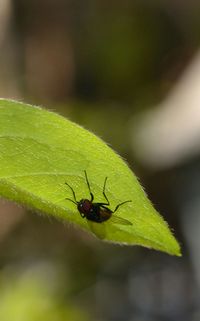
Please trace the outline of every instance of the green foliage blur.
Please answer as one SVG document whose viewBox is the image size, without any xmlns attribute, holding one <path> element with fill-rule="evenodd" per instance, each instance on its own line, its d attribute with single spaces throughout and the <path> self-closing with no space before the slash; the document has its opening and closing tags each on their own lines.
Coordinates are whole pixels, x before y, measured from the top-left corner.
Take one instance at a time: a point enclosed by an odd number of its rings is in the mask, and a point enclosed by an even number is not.
<svg viewBox="0 0 200 321">
<path fill-rule="evenodd" d="M 44 266 L 32 267 L 26 270 L 19 271 L 17 266 L 8 267 L 8 268 L 0 274 L 0 295 L 1 299 L 0 306 L 0 316 L 1 320 L 12 321 L 19 320 L 24 321 L 28 320 L 33 321 L 53 321 L 57 320 L 62 321 L 72 320 L 77 321 L 89 321 L 89 319 L 84 312 L 78 309 L 65 299 L 60 297 L 59 292 L 55 288 L 55 282 L 58 289 L 59 278 L 51 275 L 50 266 Z M 49 282 L 48 277 L 52 277 L 51 282 Z"/>
</svg>

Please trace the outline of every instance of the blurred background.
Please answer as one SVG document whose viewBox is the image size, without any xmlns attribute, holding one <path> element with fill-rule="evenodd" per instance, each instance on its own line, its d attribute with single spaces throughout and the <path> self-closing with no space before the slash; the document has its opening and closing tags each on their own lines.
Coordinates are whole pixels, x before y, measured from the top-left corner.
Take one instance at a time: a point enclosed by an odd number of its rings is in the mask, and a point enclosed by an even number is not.
<svg viewBox="0 0 200 321">
<path fill-rule="evenodd" d="M 179 321 L 200 321 L 199 291 L 200 283 L 200 56 L 200 2 L 193 0 L 187 1 L 171 0 L 139 1 L 123 0 L 108 1 L 102 0 L 42 0 L 0 0 L 0 97 L 10 98 L 47 107 L 86 127 L 101 137 L 128 161 L 155 206 L 168 222 L 181 244 L 183 252 L 183 258 L 171 257 L 165 254 L 137 247 L 121 247 L 102 243 L 83 232 L 63 225 L 55 220 L 43 217 L 3 200 L 0 209 L 0 321 L 64 321 L 68 320 L 79 321 Z"/>
</svg>

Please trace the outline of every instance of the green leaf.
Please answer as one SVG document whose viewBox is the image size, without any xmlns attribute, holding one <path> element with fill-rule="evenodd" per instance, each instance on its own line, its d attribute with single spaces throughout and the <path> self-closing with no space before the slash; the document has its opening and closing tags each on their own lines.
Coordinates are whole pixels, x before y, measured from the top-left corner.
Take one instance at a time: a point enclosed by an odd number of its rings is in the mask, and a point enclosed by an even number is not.
<svg viewBox="0 0 200 321">
<path fill-rule="evenodd" d="M 104 239 L 111 242 L 132 245 L 140 245 L 180 256 L 180 247 L 165 222 L 153 207 L 136 178 L 125 162 L 110 148 L 100 139 L 83 128 L 56 114 L 40 108 L 8 100 L 0 100 L 0 195 L 6 198 L 28 206 L 36 210 L 75 224 L 86 230 L 91 232 Z M 92 223 L 81 217 L 75 205 L 65 198 L 73 198 L 72 192 L 65 182 L 72 186 L 78 200 L 90 197 L 84 174 L 86 169 L 92 192 L 96 202 L 106 202 L 102 193 L 105 177 L 108 177 L 106 188 L 106 194 L 110 202 L 109 208 L 113 210 L 117 204 L 130 199 L 132 202 L 122 205 L 116 215 L 127 220 L 133 225 L 118 224 L 110 219 L 103 223 Z"/>
</svg>

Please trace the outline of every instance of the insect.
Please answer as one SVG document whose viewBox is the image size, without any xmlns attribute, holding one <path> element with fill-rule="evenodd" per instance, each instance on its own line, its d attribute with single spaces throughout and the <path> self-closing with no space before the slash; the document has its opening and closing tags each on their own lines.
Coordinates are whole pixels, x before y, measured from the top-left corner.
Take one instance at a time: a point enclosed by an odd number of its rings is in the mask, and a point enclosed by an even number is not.
<svg viewBox="0 0 200 321">
<path fill-rule="evenodd" d="M 86 182 L 89 190 L 90 195 L 90 199 L 82 199 L 79 201 L 77 201 L 75 192 L 71 186 L 66 182 L 65 184 L 71 189 L 73 196 L 74 200 L 69 198 L 65 199 L 68 200 L 72 202 L 76 205 L 79 212 L 82 218 L 85 218 L 90 221 L 98 223 L 101 223 L 111 219 L 113 223 L 125 225 L 132 225 L 132 223 L 125 219 L 117 216 L 113 215 L 118 209 L 118 208 L 126 203 L 131 202 L 131 200 L 125 201 L 117 205 L 113 211 L 109 208 L 106 206 L 110 206 L 110 203 L 106 195 L 105 191 L 107 179 L 107 176 L 105 179 L 103 189 L 103 195 L 106 201 L 107 202 L 93 202 L 94 198 L 94 196 L 91 190 L 89 182 L 86 171 L 84 171 L 85 175 Z"/>
</svg>

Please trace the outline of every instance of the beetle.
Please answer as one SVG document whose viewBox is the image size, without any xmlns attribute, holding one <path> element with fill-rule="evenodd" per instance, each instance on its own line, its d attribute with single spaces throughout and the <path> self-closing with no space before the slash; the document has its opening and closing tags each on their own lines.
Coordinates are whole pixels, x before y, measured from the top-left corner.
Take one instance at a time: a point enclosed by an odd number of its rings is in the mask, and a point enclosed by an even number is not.
<svg viewBox="0 0 200 321">
<path fill-rule="evenodd" d="M 132 202 L 131 200 L 125 201 L 116 205 L 115 209 L 111 211 L 111 209 L 107 207 L 111 205 L 107 197 L 105 192 L 106 184 L 108 177 L 105 177 L 105 179 L 102 193 L 106 201 L 107 202 L 93 202 L 94 200 L 94 196 L 91 190 L 86 170 L 85 171 L 84 170 L 86 182 L 89 190 L 90 195 L 90 199 L 88 199 L 84 198 L 79 201 L 78 202 L 76 196 L 75 192 L 71 186 L 66 182 L 64 183 L 71 189 L 73 196 L 74 200 L 69 198 L 65 199 L 68 200 L 72 202 L 76 205 L 79 212 L 82 218 L 85 218 L 90 221 L 97 223 L 102 223 L 112 218 L 112 222 L 117 224 L 128 225 L 132 225 L 132 223 L 125 219 L 112 214 L 114 214 L 117 211 L 119 207 L 125 204 L 125 203 Z"/>
</svg>

